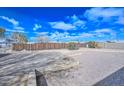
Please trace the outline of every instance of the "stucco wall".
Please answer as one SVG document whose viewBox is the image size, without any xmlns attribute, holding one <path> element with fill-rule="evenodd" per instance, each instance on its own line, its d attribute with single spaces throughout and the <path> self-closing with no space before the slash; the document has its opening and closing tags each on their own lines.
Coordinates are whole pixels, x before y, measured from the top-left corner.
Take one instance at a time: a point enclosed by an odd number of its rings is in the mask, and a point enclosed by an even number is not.
<svg viewBox="0 0 124 93">
<path fill-rule="evenodd" d="M 99 48 L 112 49 L 124 49 L 124 43 L 99 43 L 97 44 L 101 47 Z"/>
</svg>

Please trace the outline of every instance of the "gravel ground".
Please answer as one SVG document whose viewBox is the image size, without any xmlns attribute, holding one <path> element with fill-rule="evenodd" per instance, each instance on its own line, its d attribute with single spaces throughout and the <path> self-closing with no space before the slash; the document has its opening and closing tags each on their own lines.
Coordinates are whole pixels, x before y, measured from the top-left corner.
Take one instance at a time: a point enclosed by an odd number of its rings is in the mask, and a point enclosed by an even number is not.
<svg viewBox="0 0 124 93">
<path fill-rule="evenodd" d="M 55 71 L 66 69 L 70 68 L 74 66 L 79 65 L 79 62 L 77 62 L 72 58 L 65 56 L 62 53 L 58 52 L 27 52 L 20 52 L 18 53 L 11 54 L 0 58 L 0 85 L 28 85 L 29 78 L 27 77 L 31 77 L 28 75 L 36 70 L 35 69 L 45 74 L 48 73 Z M 35 72 L 34 74 L 33 78 L 35 76 Z M 0 56 L 3 56 L 2 53 Z M 32 84 L 34 85 L 33 82 Z"/>
<path fill-rule="evenodd" d="M 79 61 L 80 63 L 79 67 L 68 71 L 64 71 L 61 73 L 54 73 L 51 78 L 51 75 L 49 76 L 48 81 L 49 85 L 66 85 L 70 86 L 87 85 L 93 85 L 99 82 L 108 77 L 113 73 L 117 72 L 119 69 L 124 67 L 124 50 L 120 50 L 102 49 L 79 49 L 81 50 L 67 51 L 62 51 L 60 50 L 61 53 L 67 54 L 67 55 L 72 57 Z M 123 80 L 124 80 L 124 77 L 122 77 L 123 71 L 122 71 L 117 75 L 115 75 L 113 76 L 117 78 L 111 78 L 108 80 L 112 83 L 107 82 L 108 78 L 107 80 L 104 80 L 105 84 L 104 83 L 96 84 L 98 85 L 124 85 L 124 81 L 123 83 L 114 83 L 118 81 L 118 79 L 122 81 Z"/>
<path fill-rule="evenodd" d="M 122 74 L 124 73 L 124 69 L 120 69 L 124 67 L 124 50 L 105 49 L 90 49 L 85 48 L 77 50 L 72 50 L 72 51 L 64 49 L 58 50 L 49 50 L 37 51 L 35 56 L 33 57 L 38 58 L 44 58 L 43 54 L 47 52 L 49 55 L 48 51 L 49 52 L 55 53 L 50 57 L 54 57 L 57 51 L 63 54 L 71 57 L 78 61 L 80 63 L 78 67 L 71 69 L 63 71 L 59 71 L 54 73 L 47 74 L 45 75 L 48 85 L 55 86 L 60 86 L 58 85 L 65 86 L 81 86 L 100 85 L 124 85 L 124 82 L 122 82 L 124 78 Z M 15 69 L 10 67 L 13 65 L 16 65 L 12 62 L 14 62 L 11 55 L 4 57 L 5 59 L 2 58 L 0 58 L 0 68 L 1 66 L 0 74 L 1 72 L 0 76 L 4 76 L 6 70 L 7 73 L 6 74 L 9 75 L 14 73 L 11 73 L 11 70 L 13 71 Z M 23 64 L 25 62 L 23 57 L 25 56 L 29 56 L 30 57 L 31 52 L 28 52 L 24 51 L 25 53 L 25 55 L 17 55 L 20 59 L 23 58 L 22 60 Z M 2 66 L 7 64 L 11 64 L 9 68 L 11 68 L 11 69 L 8 69 L 5 67 Z M 26 61 L 28 61 L 33 60 L 31 55 L 31 59 L 27 59 Z M 15 71 L 17 72 L 21 70 L 23 71 L 23 69 L 18 69 Z M 18 67 L 22 66 L 20 62 L 18 65 Z M 6 59 L 10 59 L 9 60 L 9 63 L 7 63 L 8 61 L 4 60 Z M 18 63 L 18 59 L 16 59 L 17 61 Z M 24 69 L 26 68 L 24 65 Z M 30 66 L 33 67 L 33 65 Z M 35 66 L 36 67 L 39 65 Z M 27 71 L 29 70 L 28 68 Z M 11 62 L 13 63 L 10 63 Z M 119 83 L 120 82 L 122 83 Z"/>
</svg>

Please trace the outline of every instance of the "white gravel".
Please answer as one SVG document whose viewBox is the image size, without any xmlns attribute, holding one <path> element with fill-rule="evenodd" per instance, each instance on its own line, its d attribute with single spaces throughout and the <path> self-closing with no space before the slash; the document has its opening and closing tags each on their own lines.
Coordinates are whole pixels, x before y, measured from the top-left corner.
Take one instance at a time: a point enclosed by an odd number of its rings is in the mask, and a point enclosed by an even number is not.
<svg viewBox="0 0 124 93">
<path fill-rule="evenodd" d="M 62 51 L 60 50 L 61 53 L 67 54 L 67 55 L 72 57 L 76 59 L 76 60 L 80 62 L 80 66 L 77 68 L 73 69 L 69 71 L 67 71 L 60 73 L 56 73 L 51 76 L 53 77 L 48 78 L 48 81 L 49 85 L 67 85 L 65 86 L 70 85 L 70 86 L 72 85 L 76 86 L 81 85 L 93 85 L 108 76 L 115 72 L 119 69 L 123 67 L 124 67 L 124 50 L 120 50 L 104 49 L 88 49 L 84 48 L 84 49 L 69 51 L 68 50 Z"/>
<path fill-rule="evenodd" d="M 34 53 L 39 54 L 40 52 L 42 56 L 42 52 L 43 53 L 47 53 L 50 52 L 54 53 L 55 52 L 60 52 L 65 55 L 72 57 L 80 63 L 79 67 L 74 68 L 69 70 L 48 74 L 45 75 L 48 85 L 57 86 L 57 85 L 66 86 L 70 86 L 89 85 L 93 85 L 100 81 L 109 76 L 113 73 L 119 70 L 119 69 L 124 67 L 124 50 L 105 49 L 93 49 L 81 48 L 83 49 L 75 50 L 60 49 L 56 50 L 45 50 L 33 52 Z M 23 52 L 30 53 L 32 52 L 23 51 Z M 1 67 L 2 65 L 2 64 L 6 65 L 4 64 L 6 63 L 1 63 Z M 14 59 L 8 59 L 12 61 Z M 2 58 L 1 61 L 4 61 Z M 52 55 L 53 57 L 55 56 L 53 55 Z M 36 58 L 38 57 L 37 55 Z M 32 59 L 27 59 L 30 60 Z M 42 58 L 44 57 L 40 57 Z M 122 85 L 124 85 L 123 83 Z"/>
</svg>

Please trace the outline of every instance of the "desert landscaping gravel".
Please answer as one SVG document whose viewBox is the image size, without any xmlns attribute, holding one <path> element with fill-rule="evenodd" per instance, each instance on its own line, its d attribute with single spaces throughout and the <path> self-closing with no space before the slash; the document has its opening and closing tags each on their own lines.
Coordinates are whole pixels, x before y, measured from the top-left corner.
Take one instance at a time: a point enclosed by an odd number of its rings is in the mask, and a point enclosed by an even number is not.
<svg viewBox="0 0 124 93">
<path fill-rule="evenodd" d="M 33 70 L 29 68 L 33 68 L 34 69 L 44 65 L 44 63 L 37 64 L 37 62 L 32 64 L 31 61 L 35 62 L 37 58 L 38 62 L 40 62 L 40 60 L 45 60 L 42 62 L 46 62 L 48 58 L 56 58 L 56 56 L 60 56 L 60 54 L 65 55 L 74 59 L 79 62 L 79 65 L 73 68 L 72 68 L 65 70 L 53 72 L 54 73 L 45 74 L 46 80 L 48 84 L 48 85 L 55 86 L 60 86 L 58 85 L 65 86 L 77 86 L 82 85 L 80 86 L 87 85 L 124 85 L 124 78 L 122 74 L 124 73 L 123 69 L 122 69 L 124 66 L 124 50 L 105 49 L 92 49 L 82 48 L 84 49 L 74 50 L 68 50 L 64 49 L 58 50 L 47 50 L 32 52 L 28 52 L 26 51 L 22 53 L 14 53 L 10 55 L 5 56 L 0 58 L 0 85 L 5 85 L 8 83 L 7 80 L 11 79 L 13 83 L 14 79 L 16 81 L 15 75 L 20 75 L 20 73 L 18 72 L 26 70 L 27 72 Z M 26 64 L 30 64 L 30 67 L 26 67 L 29 66 L 24 63 L 26 62 L 30 62 Z M 14 59 L 12 55 L 16 55 Z M 16 65 L 16 68 L 12 68 L 12 67 Z M 19 85 L 21 84 L 17 84 L 15 85 Z M 118 82 L 122 81 L 121 82 L 121 83 Z"/>
</svg>

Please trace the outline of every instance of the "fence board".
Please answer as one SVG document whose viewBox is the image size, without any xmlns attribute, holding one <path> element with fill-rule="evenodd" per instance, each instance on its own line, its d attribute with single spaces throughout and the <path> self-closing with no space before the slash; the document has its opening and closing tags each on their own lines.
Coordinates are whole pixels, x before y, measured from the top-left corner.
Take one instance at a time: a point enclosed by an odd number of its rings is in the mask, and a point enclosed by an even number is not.
<svg viewBox="0 0 124 93">
<path fill-rule="evenodd" d="M 38 50 L 51 49 L 63 49 L 68 47 L 68 44 L 66 43 L 38 43 L 36 44 L 13 44 L 13 50 L 15 50 L 20 51 L 24 49 L 27 50 Z M 86 44 L 74 43 L 80 47 L 84 46 Z"/>
</svg>

